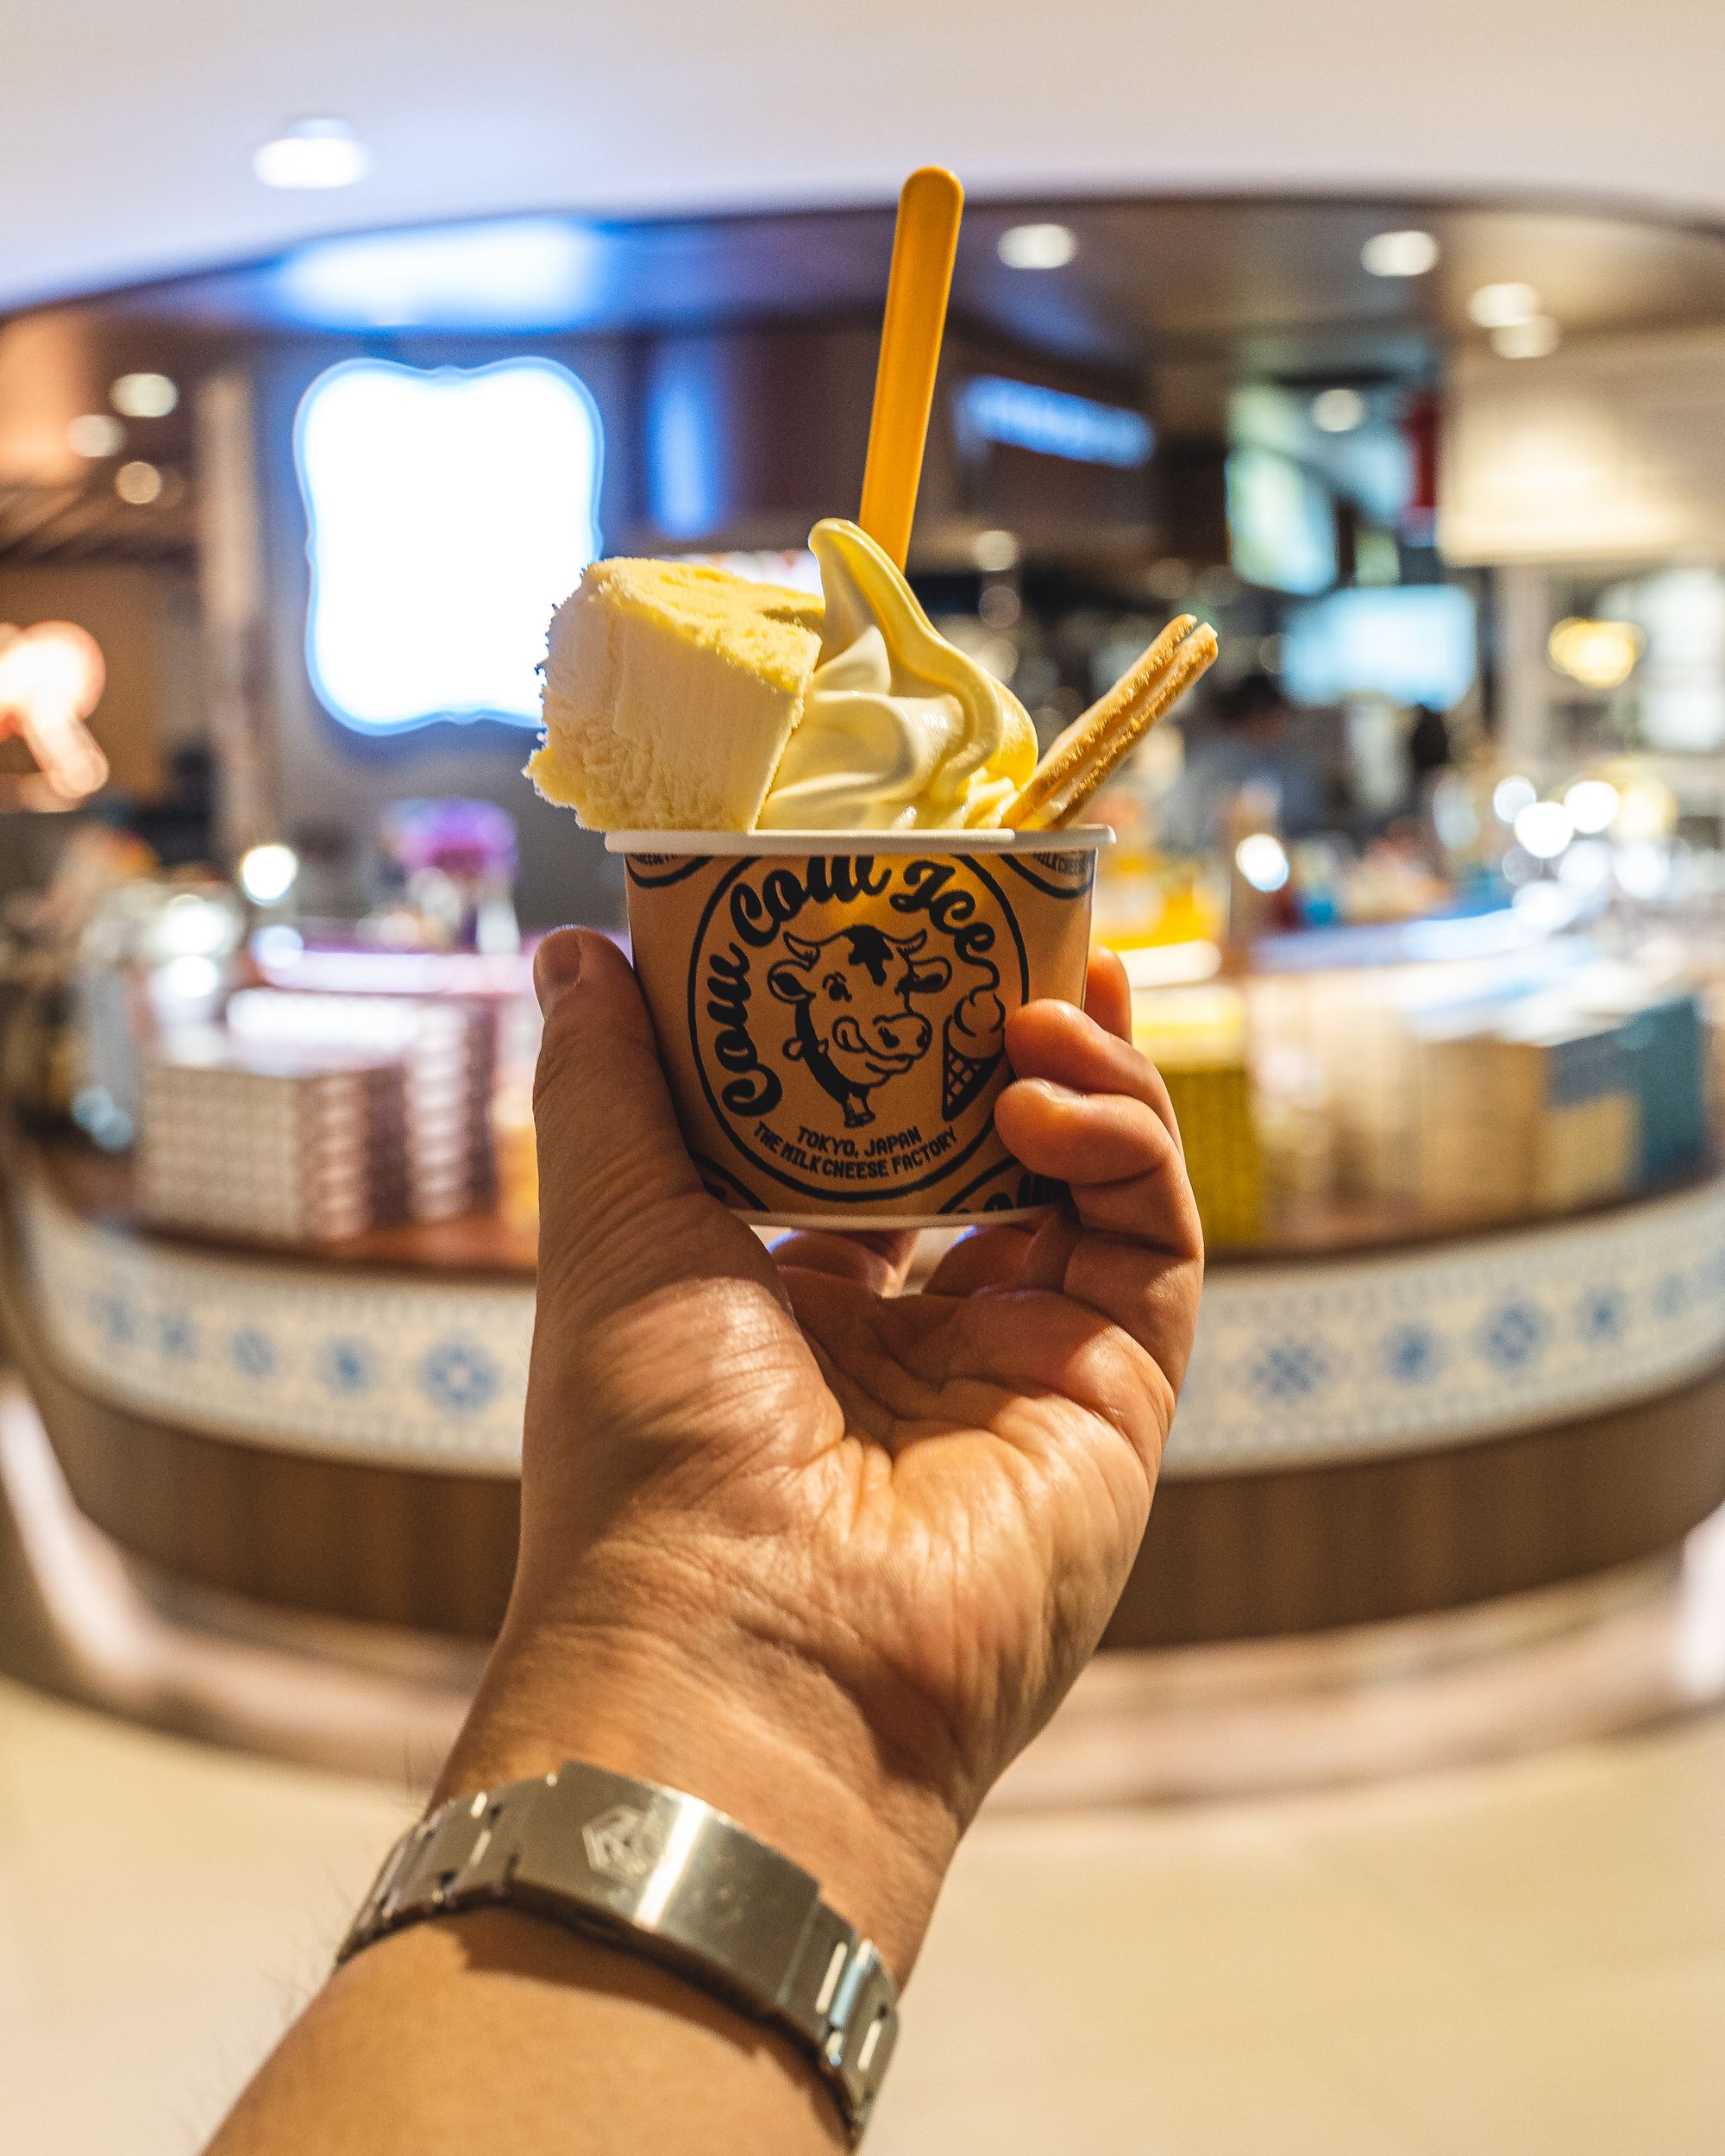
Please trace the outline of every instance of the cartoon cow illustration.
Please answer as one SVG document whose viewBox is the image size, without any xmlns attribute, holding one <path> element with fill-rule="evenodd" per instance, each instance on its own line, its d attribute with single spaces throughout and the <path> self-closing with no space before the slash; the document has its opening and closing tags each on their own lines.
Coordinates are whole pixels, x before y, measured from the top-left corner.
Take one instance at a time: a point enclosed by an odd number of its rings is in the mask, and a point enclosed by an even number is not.
<svg viewBox="0 0 1725 2156">
<path fill-rule="evenodd" d="M 913 996 L 934 994 L 949 985 L 952 968 L 945 957 L 918 961 L 927 931 L 900 939 L 867 924 L 847 928 L 820 942 L 805 941 L 787 931 L 782 941 L 793 957 L 773 965 L 767 977 L 773 995 L 794 1007 L 794 1034 L 783 1050 L 788 1059 L 802 1062 L 813 1081 L 841 1106 L 846 1127 L 859 1128 L 875 1120 L 867 1096 L 881 1081 L 908 1070 L 930 1048 L 933 1031 L 928 1019 L 911 1004 Z"/>
</svg>

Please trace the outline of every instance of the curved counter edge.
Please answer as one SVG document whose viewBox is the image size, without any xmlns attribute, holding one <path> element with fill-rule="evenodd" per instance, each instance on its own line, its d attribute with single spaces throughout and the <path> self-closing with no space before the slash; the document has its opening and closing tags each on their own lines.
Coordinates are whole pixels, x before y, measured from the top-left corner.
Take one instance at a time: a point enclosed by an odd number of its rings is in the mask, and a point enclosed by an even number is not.
<svg viewBox="0 0 1725 2156">
<path fill-rule="evenodd" d="M 1725 1362 L 1725 1178 L 1597 1214 L 1388 1252 L 1218 1269 L 1208 1284 L 1196 1345 L 1163 1471 L 1168 1482 L 1278 1472 L 1421 1454 L 1606 1413 L 1691 1385 Z M 79 1215 L 35 1172 L 16 1195 L 28 1294 L 46 1348 L 61 1375 L 94 1399 L 149 1420 L 247 1447 L 450 1476 L 516 1476 L 534 1299 L 530 1286 L 241 1257 L 114 1229 Z"/>
</svg>

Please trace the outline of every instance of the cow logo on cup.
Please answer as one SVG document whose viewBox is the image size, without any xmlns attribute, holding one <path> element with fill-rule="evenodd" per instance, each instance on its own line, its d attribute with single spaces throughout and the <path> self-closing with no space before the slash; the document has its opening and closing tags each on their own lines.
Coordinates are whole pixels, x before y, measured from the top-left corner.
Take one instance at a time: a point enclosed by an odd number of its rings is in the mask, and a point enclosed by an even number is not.
<svg viewBox="0 0 1725 2156">
<path fill-rule="evenodd" d="M 913 999 L 937 995 L 951 980 L 951 966 L 944 957 L 919 964 L 916 957 L 927 941 L 925 930 L 908 937 L 894 937 L 867 923 L 838 931 L 824 943 L 807 943 L 787 931 L 782 942 L 793 957 L 771 966 L 767 979 L 773 995 L 794 1006 L 793 1037 L 781 1050 L 787 1059 L 802 1062 L 810 1076 L 839 1106 L 845 1126 L 856 1129 L 875 1122 L 869 1095 L 888 1079 L 906 1072 L 929 1049 L 932 1030 Z"/>
<path fill-rule="evenodd" d="M 1004 1028 L 1007 1006 L 1026 1000 L 1030 974 L 1015 911 L 994 869 L 979 859 L 854 856 L 741 858 L 717 880 L 695 932 L 687 985 L 696 1071 L 709 1107 L 734 1147 L 777 1185 L 806 1198 L 862 1207 L 946 1184 L 992 1131 L 993 1101 L 1005 1079 Z"/>
</svg>

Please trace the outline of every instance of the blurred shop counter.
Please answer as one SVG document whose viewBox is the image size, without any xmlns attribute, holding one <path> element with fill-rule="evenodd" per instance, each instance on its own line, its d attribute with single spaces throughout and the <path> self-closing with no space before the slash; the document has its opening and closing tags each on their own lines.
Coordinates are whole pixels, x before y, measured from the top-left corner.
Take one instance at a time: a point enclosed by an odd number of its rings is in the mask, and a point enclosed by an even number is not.
<svg viewBox="0 0 1725 2156">
<path fill-rule="evenodd" d="M 1699 1171 L 1708 1156 L 1716 1045 L 1714 973 L 1678 939 L 1504 908 L 1463 918 L 1264 937 L 1243 951 L 1199 942 L 1126 948 L 1138 1044 L 1157 1062 L 1170 1090 L 1210 1250 L 1332 1247 L 1540 1219 L 1659 1189 Z"/>
<path fill-rule="evenodd" d="M 1297 1633 L 1455 1607 L 1589 1575 L 1672 1548 L 1725 1498 L 1725 1187 L 1710 1170 L 1657 1196 L 1600 1206 L 1573 1219 L 1363 1246 L 1244 1252 L 1215 1265 L 1150 1532 L 1107 1643 L 1126 1648 Z M 132 1206 L 122 1166 L 13 1137 L 6 1179 L 4 1313 L 12 1343 L 78 1509 L 155 1579 L 223 1590 L 251 1604 L 447 1634 L 486 1635 L 500 1618 L 513 1564 L 521 1413 L 533 1309 L 530 1238 L 491 1218 L 403 1224 L 315 1251 L 272 1252 L 146 1227 Z"/>
<path fill-rule="evenodd" d="M 1678 938 L 1531 918 L 1527 908 L 1465 920 L 1263 939 L 1245 956 L 1197 942 L 1128 950 L 1137 1034 L 1169 1076 L 1213 1252 L 1200 1329 L 1146 1540 L 1105 1644 L 1120 1651 L 1287 1638 L 1489 1605 L 1527 1591 L 1589 1583 L 1669 1552 L 1725 1500 L 1725 1176 L 1709 1146 L 1714 965 Z M 479 1642 L 497 1626 L 512 1576 L 536 1242 L 528 1093 L 536 1032 L 524 959 L 328 949 L 262 936 L 191 971 L 174 952 L 131 976 L 97 963 L 78 977 L 84 1134 L 43 1109 L 0 1123 L 0 1320 L 39 1413 L 45 1459 L 79 1522 L 159 1604 L 219 1597 L 225 1626 L 346 1625 L 344 1654 L 367 1637 Z M 203 895 L 160 921 L 214 945 L 212 901 Z"/>
</svg>

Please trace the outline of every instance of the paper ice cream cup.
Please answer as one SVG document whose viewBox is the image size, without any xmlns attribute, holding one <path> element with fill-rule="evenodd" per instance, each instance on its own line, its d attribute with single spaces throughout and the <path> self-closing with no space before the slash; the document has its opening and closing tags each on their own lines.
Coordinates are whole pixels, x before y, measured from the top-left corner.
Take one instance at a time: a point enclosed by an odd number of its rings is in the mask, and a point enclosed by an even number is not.
<svg viewBox="0 0 1725 2156">
<path fill-rule="evenodd" d="M 1063 1195 L 1062 1187 L 1027 1173 L 994 1133 L 994 1104 L 1010 1077 L 1002 1031 L 1009 1013 L 1035 998 L 1083 1002 L 1096 853 L 1113 837 L 1105 827 L 1044 832 L 772 833 L 611 832 L 606 847 L 624 856 L 632 950 L 684 1136 L 709 1190 L 758 1225 L 868 1228 L 1033 1219 Z"/>
</svg>

